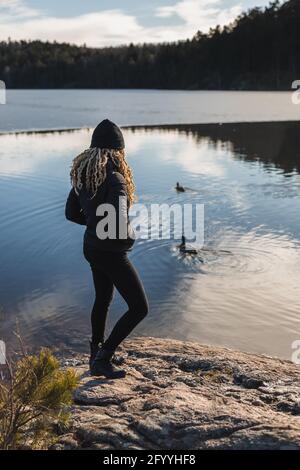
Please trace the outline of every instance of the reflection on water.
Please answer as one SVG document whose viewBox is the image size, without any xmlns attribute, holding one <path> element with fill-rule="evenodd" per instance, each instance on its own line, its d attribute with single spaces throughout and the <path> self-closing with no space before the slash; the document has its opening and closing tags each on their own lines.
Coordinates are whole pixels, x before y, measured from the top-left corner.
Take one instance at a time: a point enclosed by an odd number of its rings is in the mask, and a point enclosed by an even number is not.
<svg viewBox="0 0 300 470">
<path fill-rule="evenodd" d="M 141 274 L 150 299 L 151 313 L 139 328 L 138 333 L 187 339 L 287 357 L 291 356 L 291 342 L 300 338 L 298 286 L 300 282 L 299 217 L 300 202 L 299 147 L 300 124 L 294 123 L 166 126 L 158 128 L 134 128 L 125 130 L 128 158 L 133 168 L 141 203 L 205 203 L 205 244 L 197 256 L 183 256 L 178 249 L 176 240 L 138 240 L 131 256 Z M 89 130 L 58 133 L 0 135 L 0 174 L 2 193 L 0 201 L 1 238 L 1 337 L 10 340 L 17 317 L 24 337 L 37 345 L 53 344 L 84 348 L 89 331 L 89 311 L 93 301 L 90 271 L 81 254 L 83 228 L 69 223 L 64 218 L 64 205 L 69 186 L 69 169 L 72 158 L 89 143 Z M 109 328 L 125 307 L 122 300 L 115 296 Z M 189 189 L 184 194 L 174 191 L 176 180 Z"/>
<path fill-rule="evenodd" d="M 99 116 L 110 116 L 110 119 L 122 125 L 157 124 L 239 122 L 300 120 L 300 107 L 292 103 L 292 92 L 205 91 L 168 90 L 123 90 L 7 90 L 7 102 L 5 106 L 0 106 L 0 132 L 7 131 L 46 129 L 66 129 L 93 126 L 99 121 Z"/>
</svg>

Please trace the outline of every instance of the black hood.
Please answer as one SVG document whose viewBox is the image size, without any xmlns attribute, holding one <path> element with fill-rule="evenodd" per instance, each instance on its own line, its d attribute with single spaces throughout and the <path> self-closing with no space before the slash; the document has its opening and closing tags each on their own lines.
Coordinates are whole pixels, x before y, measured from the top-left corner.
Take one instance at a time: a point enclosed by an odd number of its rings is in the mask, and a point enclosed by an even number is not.
<svg viewBox="0 0 300 470">
<path fill-rule="evenodd" d="M 96 127 L 92 135 L 91 148 L 97 147 L 98 148 L 119 149 L 124 149 L 125 145 L 124 138 L 121 129 L 114 123 L 107 119 L 105 119 Z"/>
</svg>

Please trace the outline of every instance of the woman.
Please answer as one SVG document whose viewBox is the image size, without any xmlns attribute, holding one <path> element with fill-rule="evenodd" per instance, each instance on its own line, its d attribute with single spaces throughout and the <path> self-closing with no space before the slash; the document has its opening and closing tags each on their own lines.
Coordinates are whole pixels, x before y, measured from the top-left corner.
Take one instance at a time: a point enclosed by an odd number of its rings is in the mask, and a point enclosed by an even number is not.
<svg viewBox="0 0 300 470">
<path fill-rule="evenodd" d="M 95 290 L 95 300 L 91 316 L 92 332 L 90 362 L 91 374 L 95 376 L 104 376 L 108 378 L 120 378 L 125 376 L 125 371 L 116 368 L 112 363 L 112 356 L 119 345 L 148 313 L 148 303 L 143 286 L 135 269 L 127 257 L 127 253 L 132 247 L 134 243 L 134 236 L 128 220 L 128 211 L 130 206 L 134 201 L 134 194 L 135 188 L 131 171 L 125 159 L 125 148 L 124 139 L 120 128 L 109 120 L 103 120 L 93 132 L 91 147 L 74 159 L 71 171 L 71 180 L 72 186 L 66 205 L 66 218 L 70 221 L 87 226 L 84 237 L 84 255 L 91 267 Z M 115 325 L 109 337 L 105 340 L 104 335 L 107 315 L 113 296 L 115 286 L 128 305 L 128 310 Z M 114 218 L 107 218 L 108 214 L 113 214 Z"/>
</svg>

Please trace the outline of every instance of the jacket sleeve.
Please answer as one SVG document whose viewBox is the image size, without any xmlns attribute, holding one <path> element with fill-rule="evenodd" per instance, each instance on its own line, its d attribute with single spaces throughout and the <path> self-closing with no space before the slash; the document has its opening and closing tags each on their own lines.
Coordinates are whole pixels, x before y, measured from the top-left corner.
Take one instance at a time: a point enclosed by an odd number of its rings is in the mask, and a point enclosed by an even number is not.
<svg viewBox="0 0 300 470">
<path fill-rule="evenodd" d="M 106 199 L 106 203 L 111 204 L 115 208 L 116 214 L 116 231 L 117 239 L 121 238 L 126 239 L 128 236 L 128 199 L 127 194 L 126 183 L 124 178 L 119 172 L 114 172 L 110 177 L 108 183 L 108 191 Z"/>
<path fill-rule="evenodd" d="M 79 199 L 74 189 L 74 187 L 70 192 L 66 202 L 65 213 L 66 219 L 77 224 L 84 225 L 86 225 L 86 219 L 83 211 L 80 206 Z"/>
</svg>

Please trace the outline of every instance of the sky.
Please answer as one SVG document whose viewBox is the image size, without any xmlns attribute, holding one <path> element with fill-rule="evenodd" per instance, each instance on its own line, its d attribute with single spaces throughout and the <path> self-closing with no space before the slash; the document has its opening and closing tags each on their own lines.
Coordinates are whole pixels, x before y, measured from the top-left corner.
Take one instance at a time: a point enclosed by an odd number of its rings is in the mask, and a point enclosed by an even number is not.
<svg viewBox="0 0 300 470">
<path fill-rule="evenodd" d="M 85 44 L 92 47 L 98 47 L 132 43 L 171 41 L 190 38 L 199 30 L 206 32 L 212 27 L 229 23 L 243 11 L 256 6 L 262 7 L 269 4 L 269 0 L 141 0 L 41 0 L 0 0 L 0 40 L 5 40 L 36 39 L 71 43 L 80 45 Z"/>
</svg>

